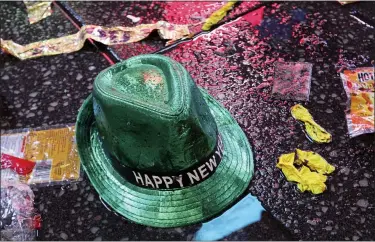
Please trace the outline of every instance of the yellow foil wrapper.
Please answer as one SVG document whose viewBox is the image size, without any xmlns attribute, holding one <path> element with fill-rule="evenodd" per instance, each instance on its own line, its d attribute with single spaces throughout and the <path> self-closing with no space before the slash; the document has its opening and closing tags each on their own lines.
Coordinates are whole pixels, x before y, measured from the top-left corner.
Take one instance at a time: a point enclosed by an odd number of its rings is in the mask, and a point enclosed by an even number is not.
<svg viewBox="0 0 375 242">
<path fill-rule="evenodd" d="M 171 24 L 164 21 L 160 21 L 154 24 L 144 24 L 133 27 L 104 27 L 93 25 L 86 25 L 81 28 L 79 32 L 71 35 L 46 40 L 32 43 L 25 45 L 20 45 L 10 40 L 6 40 L 0 39 L 1 43 L 1 48 L 6 52 L 22 60 L 44 56 L 47 56 L 74 52 L 79 50 L 83 47 L 85 40 L 89 38 L 107 45 L 125 44 L 139 41 L 147 37 L 153 30 L 157 30 L 159 35 L 163 39 L 175 40 L 189 35 L 190 33 L 187 25 L 181 25 Z"/>
<path fill-rule="evenodd" d="M 306 108 L 299 104 L 297 104 L 291 108 L 291 113 L 294 118 L 299 121 L 303 122 L 307 134 L 310 139 L 318 143 L 328 143 L 332 141 L 332 137 L 330 133 L 329 133 L 323 128 L 318 124 L 315 122 L 312 116 Z"/>
<path fill-rule="evenodd" d="M 281 169 L 287 180 L 291 182 L 296 182 L 298 189 L 302 192 L 309 191 L 314 194 L 318 194 L 322 193 L 327 189 L 325 184 L 327 177 L 323 174 L 328 174 L 332 173 L 336 169 L 325 160 L 325 159 L 315 152 L 296 149 L 296 152 L 281 155 L 278 162 L 276 166 Z M 294 164 L 302 165 L 301 169 L 297 169 Z M 317 172 L 311 171 L 316 170 Z"/>
<path fill-rule="evenodd" d="M 231 10 L 237 1 L 232 1 L 225 4 L 225 5 L 210 15 L 207 19 L 202 27 L 202 30 L 206 30 L 204 31 L 210 30 L 212 26 L 216 24 L 222 19 L 226 16 L 228 11 Z"/>
<path fill-rule="evenodd" d="M 52 14 L 52 10 L 51 7 L 52 1 L 23 1 L 26 7 L 28 13 L 29 23 L 32 24 L 38 22 L 43 19 L 51 15 Z"/>
</svg>

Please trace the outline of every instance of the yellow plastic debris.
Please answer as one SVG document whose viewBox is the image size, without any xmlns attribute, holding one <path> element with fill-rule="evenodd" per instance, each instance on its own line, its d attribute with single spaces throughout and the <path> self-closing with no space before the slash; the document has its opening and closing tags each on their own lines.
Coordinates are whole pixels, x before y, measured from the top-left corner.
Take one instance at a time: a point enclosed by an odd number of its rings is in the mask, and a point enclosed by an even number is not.
<svg viewBox="0 0 375 242">
<path fill-rule="evenodd" d="M 312 172 L 308 167 L 304 166 L 299 171 L 301 178 L 301 182 L 298 183 L 297 186 L 301 192 L 310 191 L 314 194 L 318 194 L 323 193 L 326 189 L 325 181 L 327 180 L 327 176 L 314 172 Z"/>
<path fill-rule="evenodd" d="M 297 104 L 291 108 L 291 113 L 293 117 L 294 118 L 304 123 L 305 129 L 308 136 L 314 141 L 318 143 L 328 143 L 332 141 L 332 137 L 330 133 L 329 133 L 323 128 L 318 124 L 315 122 L 312 116 L 306 108 L 299 104 Z"/>
<path fill-rule="evenodd" d="M 238 1 L 231 1 L 227 3 L 222 7 L 210 15 L 209 18 L 207 18 L 203 26 L 202 25 L 202 30 L 206 30 L 204 31 L 210 30 L 212 26 L 216 24 L 227 15 L 227 12 L 232 9 L 232 8 L 235 4 Z"/>
<path fill-rule="evenodd" d="M 321 174 L 328 174 L 332 173 L 335 169 L 335 167 L 329 164 L 323 157 L 316 153 L 311 151 L 305 151 L 298 149 L 296 149 L 297 158 L 295 161 L 296 164 L 300 165 L 304 164 L 310 168 L 312 170 L 316 171 Z"/>
<path fill-rule="evenodd" d="M 36 23 L 45 18 L 51 15 L 52 15 L 52 9 L 51 7 L 52 1 L 38 1 L 30 0 L 27 0 L 23 1 L 26 7 L 30 24 L 32 24 Z"/>
<path fill-rule="evenodd" d="M 279 161 L 276 166 L 277 167 L 281 169 L 285 176 L 288 181 L 293 182 L 300 182 L 301 180 L 301 178 L 299 172 L 293 163 L 294 163 L 295 158 L 295 154 L 294 152 L 292 153 L 284 154 L 279 157 Z"/>
<path fill-rule="evenodd" d="M 296 149 L 296 152 L 281 155 L 277 164 L 276 167 L 280 168 L 288 181 L 298 183 L 297 186 L 301 192 L 310 191 L 314 194 L 318 194 L 323 193 L 326 189 L 325 183 L 327 178 L 324 174 L 328 174 L 332 173 L 336 169 L 325 160 L 325 159 L 315 152 Z M 297 169 L 294 164 L 302 165 L 301 169 Z M 319 172 L 316 172 L 310 170 L 315 170 Z"/>
</svg>

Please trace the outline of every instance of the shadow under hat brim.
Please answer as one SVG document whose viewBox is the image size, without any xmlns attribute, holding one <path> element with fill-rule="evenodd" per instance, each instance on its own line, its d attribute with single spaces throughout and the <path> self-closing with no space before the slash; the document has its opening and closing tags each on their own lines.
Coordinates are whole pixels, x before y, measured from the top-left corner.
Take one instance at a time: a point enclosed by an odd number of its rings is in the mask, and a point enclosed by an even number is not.
<svg viewBox="0 0 375 242">
<path fill-rule="evenodd" d="M 113 210 L 136 223 L 156 227 L 178 227 L 197 223 L 209 219 L 222 212 L 232 204 L 246 190 L 253 175 L 254 166 L 251 148 L 247 138 L 240 127 L 227 110 L 220 105 L 217 101 L 202 89 L 202 94 L 215 120 L 224 145 L 223 158 L 216 171 L 210 178 L 194 186 L 176 190 L 156 190 L 139 187 L 128 182 L 112 167 L 110 159 L 104 152 L 98 136 L 93 110 L 93 103 L 91 95 L 85 100 L 79 112 L 76 125 L 76 138 L 80 159 L 89 179 L 103 200 L 111 206 Z"/>
</svg>

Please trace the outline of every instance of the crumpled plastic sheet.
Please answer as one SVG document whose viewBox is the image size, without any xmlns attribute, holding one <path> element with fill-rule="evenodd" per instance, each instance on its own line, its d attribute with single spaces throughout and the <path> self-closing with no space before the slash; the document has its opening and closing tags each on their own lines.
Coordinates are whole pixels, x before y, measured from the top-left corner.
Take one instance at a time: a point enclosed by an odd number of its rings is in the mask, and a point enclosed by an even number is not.
<svg viewBox="0 0 375 242">
<path fill-rule="evenodd" d="M 291 108 L 291 113 L 293 117 L 294 118 L 299 121 L 300 121 L 304 124 L 306 136 L 311 140 L 318 143 L 328 143 L 332 141 L 332 137 L 330 133 L 328 133 L 325 129 L 315 122 L 312 116 L 306 108 L 299 104 L 295 105 Z"/>
<path fill-rule="evenodd" d="M 224 6 L 217 10 L 208 17 L 202 27 L 202 31 L 203 30 L 207 31 L 211 29 L 212 26 L 216 24 L 226 16 L 228 11 L 231 10 L 236 3 L 238 1 L 231 1 L 227 3 Z"/>
<path fill-rule="evenodd" d="M 38 22 L 43 19 L 51 15 L 52 14 L 52 10 L 51 7 L 52 1 L 23 1 L 26 7 L 28 13 L 29 23 L 32 24 Z"/>
<path fill-rule="evenodd" d="M 287 180 L 291 182 L 296 182 L 298 189 L 302 192 L 309 191 L 314 194 L 318 194 L 322 193 L 327 189 L 325 183 L 328 177 L 324 174 L 331 174 L 335 169 L 335 167 L 328 163 L 323 157 L 316 153 L 311 151 L 305 151 L 298 149 L 296 151 L 291 153 L 281 155 L 278 162 L 276 166 L 277 168 L 281 169 Z M 296 165 L 301 166 L 301 169 L 297 169 Z"/>
<path fill-rule="evenodd" d="M 22 60 L 44 56 L 47 56 L 74 52 L 79 50 L 83 47 L 85 40 L 89 38 L 107 45 L 125 44 L 139 41 L 147 37 L 153 30 L 157 30 L 162 39 L 175 40 L 182 38 L 190 34 L 188 25 L 182 25 L 172 24 L 164 21 L 160 21 L 153 24 L 143 24 L 133 27 L 105 27 L 93 25 L 86 25 L 81 28 L 80 31 L 74 34 L 32 43 L 25 45 L 21 45 L 16 43 L 11 40 L 6 40 L 0 39 L 2 49 L 6 52 Z"/>
<path fill-rule="evenodd" d="M 29 186 L 20 182 L 17 174 L 9 169 L 1 169 L 1 221 L 1 240 L 10 241 L 32 241 L 35 237 L 35 231 L 33 225 L 34 208 L 33 204 L 34 200 L 34 196 L 33 192 Z"/>
</svg>

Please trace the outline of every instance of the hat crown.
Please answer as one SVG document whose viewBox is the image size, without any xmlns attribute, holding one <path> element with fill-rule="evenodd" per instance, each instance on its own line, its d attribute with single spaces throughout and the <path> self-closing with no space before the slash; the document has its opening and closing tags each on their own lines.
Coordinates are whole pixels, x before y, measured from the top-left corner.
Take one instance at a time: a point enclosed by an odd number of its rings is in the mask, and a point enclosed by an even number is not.
<svg viewBox="0 0 375 242">
<path fill-rule="evenodd" d="M 94 113 L 97 126 L 104 145 L 108 153 L 122 164 L 128 167 L 141 170 L 159 172 L 176 172 L 190 167 L 209 155 L 216 145 L 217 126 L 199 90 L 186 70 L 177 62 L 167 57 L 159 55 L 140 55 L 117 64 L 101 72 L 95 80 L 93 93 Z"/>
</svg>

